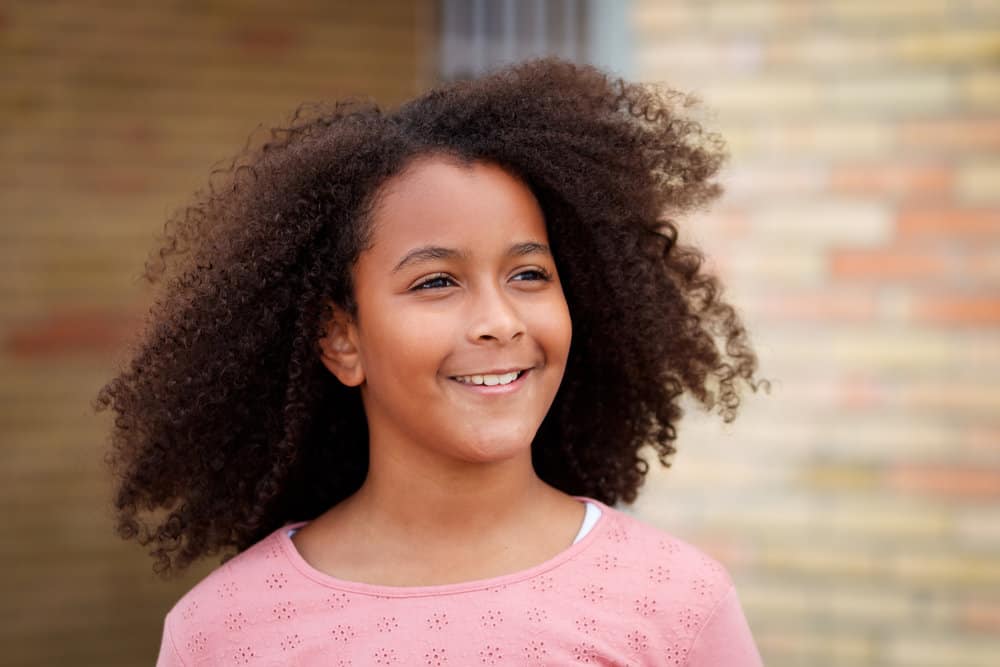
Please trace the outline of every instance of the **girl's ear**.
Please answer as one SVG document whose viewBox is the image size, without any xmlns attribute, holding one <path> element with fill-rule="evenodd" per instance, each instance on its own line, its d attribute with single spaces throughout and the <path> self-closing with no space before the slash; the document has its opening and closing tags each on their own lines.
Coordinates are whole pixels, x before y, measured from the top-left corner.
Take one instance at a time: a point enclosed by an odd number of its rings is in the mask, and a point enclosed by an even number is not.
<svg viewBox="0 0 1000 667">
<path fill-rule="evenodd" d="M 326 334 L 319 341 L 322 362 L 338 379 L 341 383 L 347 386 L 359 386 L 364 380 L 365 376 L 361 358 L 356 326 L 351 317 L 339 307 L 333 303 L 334 316 L 327 325 Z"/>
</svg>

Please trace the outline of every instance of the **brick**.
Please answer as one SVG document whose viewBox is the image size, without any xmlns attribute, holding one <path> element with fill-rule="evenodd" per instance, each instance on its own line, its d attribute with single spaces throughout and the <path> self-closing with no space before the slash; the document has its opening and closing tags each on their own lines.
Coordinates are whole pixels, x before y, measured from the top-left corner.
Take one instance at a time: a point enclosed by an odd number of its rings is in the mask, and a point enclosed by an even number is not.
<svg viewBox="0 0 1000 667">
<path fill-rule="evenodd" d="M 635 57 L 637 67 L 644 71 L 670 71 L 679 63 L 684 63 L 684 69 L 688 73 L 694 70 L 708 71 L 753 72 L 760 69 L 763 54 L 760 40 L 745 37 L 718 41 L 711 41 L 703 39 L 678 37 L 680 38 L 655 42 L 639 50 Z"/>
<path fill-rule="evenodd" d="M 997 654 L 1000 654 L 1000 639 L 993 637 L 977 637 L 955 632 L 949 628 L 936 629 L 910 627 L 886 635 L 880 643 L 878 656 L 880 660 L 869 664 L 889 665 L 896 667 L 927 667 L 939 665 L 970 667 L 995 667 Z"/>
<path fill-rule="evenodd" d="M 978 555 L 953 552 L 939 552 L 925 549 L 910 551 L 895 551 L 887 554 L 882 564 L 887 574 L 891 575 L 903 584 L 927 586 L 932 585 L 962 586 L 974 589 L 984 587 L 995 589 L 1000 585 L 1000 562 L 990 555 Z"/>
<path fill-rule="evenodd" d="M 681 242 L 694 242 L 700 246 L 719 242 L 720 238 L 729 239 L 735 238 L 745 239 L 750 230 L 746 211 L 739 207 L 727 205 L 713 208 L 707 211 L 696 211 L 678 221 L 681 237 Z"/>
<path fill-rule="evenodd" d="M 686 31 L 701 20 L 702 13 L 696 5 L 683 3 L 664 3 L 641 1 L 629 4 L 629 19 L 630 25 L 635 33 L 639 44 L 648 44 L 650 40 L 654 40 L 666 33 Z"/>
<path fill-rule="evenodd" d="M 987 29 L 957 29 L 951 26 L 945 28 L 918 34 L 907 34 L 890 39 L 891 49 L 888 60 L 920 65 L 973 65 L 983 62 L 995 61 L 1000 55 L 1000 31 Z"/>
<path fill-rule="evenodd" d="M 956 188 L 956 198 L 960 203 L 970 204 L 995 203 L 1000 204 L 1000 161 L 985 161 L 976 163 L 962 165 L 958 168 Z"/>
<path fill-rule="evenodd" d="M 919 239 L 944 239 L 965 238 L 971 241 L 980 241 L 990 238 L 1000 237 L 1000 210 L 983 208 L 956 208 L 944 207 L 940 208 L 908 207 L 900 211 L 896 220 L 896 233 L 898 238 L 906 240 Z"/>
<path fill-rule="evenodd" d="M 835 109 L 842 112 L 888 113 L 893 116 L 904 115 L 917 115 L 946 112 L 951 109 L 957 96 L 953 79 L 948 73 L 919 72 L 904 74 L 846 77 L 823 86 L 823 105 L 825 109 Z"/>
<path fill-rule="evenodd" d="M 771 246 L 778 244 L 786 248 L 796 247 L 813 248 L 835 245 L 840 246 L 869 247 L 885 245 L 891 237 L 893 219 L 892 210 L 887 203 L 869 200 L 824 198 L 807 201 L 794 200 L 763 205 L 751 209 L 748 218 L 752 236 Z"/>
<path fill-rule="evenodd" d="M 929 120 L 911 120 L 900 122 L 897 131 L 899 147 L 905 150 L 919 150 L 939 155 L 943 153 L 956 153 L 965 154 L 1000 149 L 1000 119 L 951 118 Z"/>
<path fill-rule="evenodd" d="M 832 388 L 837 392 L 831 399 L 847 407 L 871 409 L 894 409 L 902 412 L 945 413 L 953 415 L 988 415 L 996 405 L 1000 405 L 1000 388 L 990 383 L 963 382 L 957 385 L 947 382 L 943 378 L 930 380 L 910 379 L 903 381 L 870 378 L 866 380 L 854 377 Z"/>
<path fill-rule="evenodd" d="M 948 3 L 941 0 L 912 0 L 902 5 L 895 3 L 874 3 L 855 0 L 844 0 L 834 3 L 782 3 L 754 1 L 735 3 L 666 3 L 642 0 L 632 4 L 631 22 L 641 42 L 661 37 L 664 33 L 700 31 L 707 33 L 742 34 L 753 32 L 785 36 L 792 30 L 806 30 L 813 26 L 839 26 L 845 31 L 855 31 L 859 28 L 868 29 L 877 22 L 883 29 L 914 23 L 930 26 L 938 25 L 938 21 L 948 19 L 952 10 Z"/>
<path fill-rule="evenodd" d="M 807 158 L 881 158 L 895 146 L 894 128 L 889 123 L 859 119 L 833 121 L 821 118 L 812 118 L 807 123 L 794 118 L 782 123 L 764 122 L 731 123 L 722 127 L 721 131 L 729 146 L 734 160 L 766 160 L 783 162 L 789 160 L 803 160 Z"/>
<path fill-rule="evenodd" d="M 823 595 L 817 596 L 814 591 L 793 583 L 772 582 L 765 586 L 748 579 L 740 590 L 740 599 L 748 609 L 755 609 L 760 614 L 775 617 L 801 618 L 815 613 L 828 617 L 848 618 L 864 627 L 874 627 L 882 625 L 893 627 L 903 626 L 913 621 L 915 606 L 912 596 L 905 591 L 884 587 L 875 588 L 859 585 L 854 582 L 840 582 L 825 589 Z"/>
<path fill-rule="evenodd" d="M 841 32 L 834 33 L 809 30 L 805 34 L 764 42 L 763 65 L 770 67 L 815 68 L 832 69 L 850 67 L 884 68 L 886 63 L 897 63 L 901 66 L 942 65 L 968 65 L 990 60 L 1000 54 L 1000 32 L 986 29 L 952 29 L 942 30 L 910 30 L 894 35 Z"/>
<path fill-rule="evenodd" d="M 785 501 L 781 499 L 763 500 L 750 505 L 728 502 L 717 512 L 708 511 L 698 521 L 712 523 L 717 528 L 732 532 L 738 530 L 751 530 L 759 526 L 769 526 L 790 534 L 801 533 L 821 524 L 832 534 L 850 534 L 861 540 L 884 538 L 907 540 L 942 540 L 951 536 L 951 514 L 941 509 L 929 508 L 926 512 L 914 513 L 911 506 L 887 501 L 874 508 L 869 502 L 850 496 L 841 496 L 837 503 L 821 507 L 815 505 L 807 506 L 796 512 L 790 512 L 782 507 Z M 844 472 L 825 470 L 820 472 L 811 470 L 804 474 L 809 481 L 815 474 L 823 486 L 838 486 L 844 482 Z M 877 477 L 863 473 L 861 477 L 853 476 L 847 481 L 865 488 L 877 482 Z"/>
<path fill-rule="evenodd" d="M 770 295 L 753 300 L 744 298 L 739 301 L 751 316 L 771 320 L 789 320 L 801 322 L 870 322 L 875 318 L 877 311 L 877 303 L 875 297 L 866 292 L 848 292 L 832 293 L 828 290 L 819 289 L 780 293 L 774 292 Z"/>
<path fill-rule="evenodd" d="M 918 165 L 914 164 L 877 164 L 873 165 L 853 164 L 840 164 L 832 168 L 830 174 L 830 187 L 833 192 L 856 195 L 861 194 L 879 196 L 905 197 L 911 199 L 930 197 L 942 197 L 950 193 L 953 185 L 953 171 L 951 167 L 935 164 Z"/>
<path fill-rule="evenodd" d="M 887 373 L 913 373 L 934 371 L 952 373 L 960 371 L 971 373 L 992 370 L 1000 371 L 1000 345 L 996 344 L 996 332 L 976 330 L 972 328 L 940 329 L 907 327 L 902 333 L 898 328 L 869 326 L 865 323 L 842 322 L 835 330 L 818 330 L 812 327 L 802 331 L 787 331 L 771 344 L 780 347 L 780 362 L 791 367 L 810 367 L 817 362 L 817 350 L 823 350 L 823 359 L 835 368 L 859 368 L 868 372 Z"/>
<path fill-rule="evenodd" d="M 706 81 L 693 90 L 710 108 L 718 109 L 730 116 L 748 115 L 791 116 L 814 112 L 820 107 L 825 91 L 814 79 L 791 76 L 763 75 L 758 77 Z"/>
<path fill-rule="evenodd" d="M 902 23 L 917 21 L 924 22 L 932 21 L 934 26 L 938 20 L 946 20 L 950 18 L 952 10 L 950 3 L 945 0 L 917 0 L 905 3 L 879 2 L 875 3 L 862 0 L 843 0 L 839 2 L 822 4 L 823 17 L 851 27 L 870 27 L 874 22 L 878 22 L 882 29 Z"/>
<path fill-rule="evenodd" d="M 971 451 L 975 452 L 981 457 L 985 457 L 991 455 L 996 455 L 1000 459 L 1000 451 L 997 446 L 1000 441 L 1000 427 L 992 427 L 988 425 L 973 424 L 968 426 L 968 445 Z M 996 525 L 1000 530 L 1000 522 Z"/>
<path fill-rule="evenodd" d="M 955 294 L 956 295 L 924 296 L 915 301 L 913 309 L 915 318 L 925 322 L 955 326 L 974 325 L 1000 325 L 1000 298 L 988 296 L 970 296 Z"/>
<path fill-rule="evenodd" d="M 725 189 L 727 202 L 743 205 L 747 202 L 783 195 L 789 195 L 801 197 L 820 194 L 828 187 L 827 168 L 812 161 L 798 164 L 792 163 L 775 164 L 745 161 L 735 163 L 725 170 L 721 182 Z"/>
<path fill-rule="evenodd" d="M 953 263 L 947 256 L 933 251 L 913 252 L 874 250 L 870 251 L 840 250 L 830 253 L 829 263 L 831 276 L 837 279 L 860 279 L 876 281 L 887 279 L 899 280 L 916 279 L 938 279 L 952 272 Z"/>
<path fill-rule="evenodd" d="M 962 104 L 971 111 L 983 111 L 996 112 L 1000 107 L 1000 73 L 988 70 L 984 71 L 980 70 L 965 75 L 958 78 L 958 86 Z"/>
<path fill-rule="evenodd" d="M 762 249 L 756 250 L 746 244 L 733 243 L 712 248 L 711 256 L 719 267 L 720 275 L 726 286 L 747 280 L 760 284 L 767 283 L 789 287 L 819 287 L 827 277 L 827 262 L 820 254 L 790 251 L 784 252 Z"/>
<path fill-rule="evenodd" d="M 288 56 L 292 50 L 301 45 L 302 37 L 301 31 L 291 26 L 273 23 L 263 24 L 264 23 L 237 25 L 230 30 L 226 38 L 238 49 L 255 57 L 279 58 Z"/>
<path fill-rule="evenodd" d="M 835 576 L 850 578 L 861 578 L 877 576 L 884 567 L 876 554 L 853 550 L 816 550 L 805 545 L 797 548 L 790 545 L 776 545 L 772 547 L 765 546 L 760 549 L 760 567 L 784 573 L 785 575 L 830 577 Z"/>
<path fill-rule="evenodd" d="M 1000 636 L 1000 602 L 985 600 L 975 600 L 962 604 L 958 614 L 959 627 L 969 631 L 973 631 L 995 636 Z M 1000 650 L 1000 644 L 997 649 Z"/>
<path fill-rule="evenodd" d="M 821 630 L 813 630 L 809 628 L 822 626 L 822 622 L 810 622 L 803 616 L 792 616 L 808 626 L 790 632 L 787 624 L 780 628 L 756 624 L 752 627 L 754 638 L 759 650 L 769 664 L 786 664 L 805 665 L 818 664 L 831 659 L 841 661 L 845 664 L 858 665 L 867 665 L 876 664 L 880 655 L 878 642 L 855 631 L 845 632 L 826 627 Z"/>
<path fill-rule="evenodd" d="M 995 506 L 963 507 L 957 509 L 954 521 L 954 534 L 957 545 L 967 550 L 973 550 L 983 552 L 1000 550 L 1000 507 Z M 994 447 L 1000 441 L 993 440 Z"/>
<path fill-rule="evenodd" d="M 899 464 L 886 471 L 886 485 L 896 491 L 954 498 L 988 500 L 1000 500 L 1000 468 L 970 467 L 943 464 L 930 466 Z"/>
<path fill-rule="evenodd" d="M 78 308 L 52 312 L 42 321 L 31 322 L 9 330 L 2 344 L 6 354 L 24 358 L 85 353 L 97 353 L 119 348 L 138 323 L 134 317 L 90 311 Z"/>
<path fill-rule="evenodd" d="M 884 40 L 878 40 L 854 34 L 833 34 L 810 31 L 804 35 L 768 41 L 764 50 L 764 60 L 767 66 L 796 69 L 840 67 L 883 62 L 888 48 Z"/>
<path fill-rule="evenodd" d="M 975 19 L 987 20 L 1000 18 L 1000 7 L 992 0 L 963 0 L 961 6 L 964 11 L 965 15 Z"/>
<path fill-rule="evenodd" d="M 868 410 L 858 407 L 848 407 L 834 401 L 824 404 L 799 394 L 800 383 L 791 381 L 790 374 L 769 365 L 765 370 L 774 381 L 771 395 L 751 398 L 741 410 L 740 417 L 730 430 L 720 434 L 717 423 L 707 421 L 710 416 L 695 412 L 685 416 L 684 441 L 696 441 L 706 457 L 732 457 L 740 455 L 730 445 L 737 440 L 746 451 L 768 459 L 786 461 L 791 465 L 821 457 L 832 457 L 868 465 L 882 465 L 901 460 L 924 463 L 953 459 L 1000 466 L 1000 451 L 995 436 L 986 443 L 979 440 L 988 436 L 969 424 L 989 416 L 989 407 L 977 417 L 966 411 L 959 420 L 946 409 L 930 410 L 899 409 L 884 405 Z M 905 507 L 894 513 L 902 515 L 911 510 Z M 833 417 L 833 413 L 851 416 L 847 419 Z M 775 420 L 781 420 L 781 429 L 774 429 Z M 885 507 L 887 512 L 896 508 Z"/>
<path fill-rule="evenodd" d="M 877 488 L 880 484 L 880 473 L 869 466 L 848 464 L 815 464 L 804 466 L 800 472 L 798 483 L 814 490 L 835 490 L 840 492 L 863 493 Z"/>
</svg>

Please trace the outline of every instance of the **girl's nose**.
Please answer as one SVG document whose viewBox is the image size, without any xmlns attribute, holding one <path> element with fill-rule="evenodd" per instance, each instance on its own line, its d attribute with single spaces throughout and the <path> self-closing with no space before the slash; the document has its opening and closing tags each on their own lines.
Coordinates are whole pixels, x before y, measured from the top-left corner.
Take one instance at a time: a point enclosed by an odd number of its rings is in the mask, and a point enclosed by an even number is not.
<svg viewBox="0 0 1000 667">
<path fill-rule="evenodd" d="M 512 341 L 518 336 L 524 334 L 526 327 L 519 313 L 515 303 L 503 292 L 502 288 L 493 287 L 479 290 L 475 297 L 468 334 L 470 341 L 476 343 L 492 340 L 505 344 Z"/>
</svg>

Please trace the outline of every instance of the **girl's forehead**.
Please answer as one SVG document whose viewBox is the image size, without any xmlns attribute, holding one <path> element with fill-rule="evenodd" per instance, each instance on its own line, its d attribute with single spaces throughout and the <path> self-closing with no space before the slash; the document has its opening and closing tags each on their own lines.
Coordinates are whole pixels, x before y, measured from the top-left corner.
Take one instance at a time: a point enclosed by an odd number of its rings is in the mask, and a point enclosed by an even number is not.
<svg viewBox="0 0 1000 667">
<path fill-rule="evenodd" d="M 498 166 L 487 163 L 474 163 L 469 166 L 438 160 L 414 165 L 388 185 L 372 215 L 372 249 L 392 254 L 406 253 L 417 247 L 430 245 L 455 248 L 474 254 L 480 251 L 489 253 L 502 246 L 505 250 L 512 242 L 530 242 L 548 243 L 543 213 L 531 190 L 521 181 Z"/>
</svg>

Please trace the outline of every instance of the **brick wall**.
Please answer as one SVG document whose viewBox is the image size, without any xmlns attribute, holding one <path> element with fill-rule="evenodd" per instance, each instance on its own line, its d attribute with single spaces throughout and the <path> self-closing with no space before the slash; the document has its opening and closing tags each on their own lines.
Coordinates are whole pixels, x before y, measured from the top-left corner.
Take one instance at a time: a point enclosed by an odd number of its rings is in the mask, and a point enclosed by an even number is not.
<svg viewBox="0 0 1000 667">
<path fill-rule="evenodd" d="M 750 398 L 741 417 L 727 428 L 692 408 L 682 429 L 675 467 L 652 478 L 637 506 L 641 514 L 705 547 L 730 567 L 767 665 L 996 665 L 1000 657 L 1000 262 L 1000 4 L 982 1 L 911 0 L 907 2 L 683 1 L 634 0 L 631 13 L 637 77 L 694 92 L 704 100 L 702 119 L 727 138 L 733 155 L 722 178 L 729 192 L 712 210 L 689 219 L 684 233 L 705 248 L 749 325 L 773 393 Z"/>
<path fill-rule="evenodd" d="M 0 238 L 0 397 L 3 538 L 0 542 L 0 643 L 4 665 L 152 665 L 165 611 L 188 588 L 218 563 L 203 563 L 182 580 L 167 584 L 156 579 L 143 549 L 114 538 L 110 513 L 111 484 L 101 464 L 111 416 L 92 414 L 89 403 L 106 380 L 124 338 L 151 298 L 136 276 L 166 217 L 206 182 L 211 164 L 233 156 L 256 127 L 279 124 L 300 101 L 369 94 L 388 107 L 424 89 L 433 74 L 432 1 L 386 0 L 378 2 L 297 2 L 292 10 L 277 2 L 8 2 L 0 6 Z"/>
</svg>

